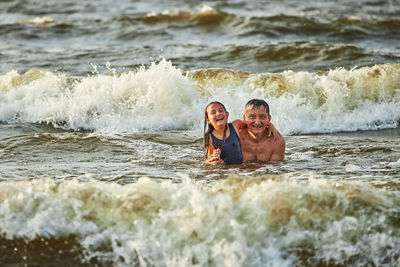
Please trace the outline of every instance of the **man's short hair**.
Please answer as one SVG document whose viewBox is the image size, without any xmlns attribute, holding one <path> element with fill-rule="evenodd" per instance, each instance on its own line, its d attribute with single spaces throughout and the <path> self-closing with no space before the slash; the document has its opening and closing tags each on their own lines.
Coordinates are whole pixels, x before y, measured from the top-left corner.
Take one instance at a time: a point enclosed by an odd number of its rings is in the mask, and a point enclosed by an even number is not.
<svg viewBox="0 0 400 267">
<path fill-rule="evenodd" d="M 258 109 L 262 106 L 264 106 L 268 114 L 270 113 L 269 106 L 266 101 L 265 101 L 261 99 L 251 99 L 250 102 L 249 100 L 245 106 L 245 111 L 249 110 L 250 109 L 252 110 L 256 108 Z"/>
</svg>

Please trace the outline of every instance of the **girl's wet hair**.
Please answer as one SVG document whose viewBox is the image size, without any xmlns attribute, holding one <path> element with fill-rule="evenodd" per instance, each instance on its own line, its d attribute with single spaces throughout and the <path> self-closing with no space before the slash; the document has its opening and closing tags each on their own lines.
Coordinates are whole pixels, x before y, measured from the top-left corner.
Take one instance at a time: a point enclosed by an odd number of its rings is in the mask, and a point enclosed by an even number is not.
<svg viewBox="0 0 400 267">
<path fill-rule="evenodd" d="M 203 141 L 203 149 L 205 157 L 206 159 L 207 157 L 209 146 L 209 142 L 211 135 L 211 134 L 214 129 L 213 125 L 209 123 L 207 123 L 208 116 L 207 111 L 208 107 L 213 104 L 218 104 L 222 106 L 225 111 L 227 111 L 224 105 L 221 103 L 217 101 L 212 101 L 214 102 L 210 102 L 205 108 L 204 130 Z M 221 153 L 222 151 L 224 146 L 226 135 L 227 127 L 227 123 L 225 126 L 223 137 L 223 141 L 221 149 Z M 214 146 L 217 148 L 215 145 Z"/>
</svg>

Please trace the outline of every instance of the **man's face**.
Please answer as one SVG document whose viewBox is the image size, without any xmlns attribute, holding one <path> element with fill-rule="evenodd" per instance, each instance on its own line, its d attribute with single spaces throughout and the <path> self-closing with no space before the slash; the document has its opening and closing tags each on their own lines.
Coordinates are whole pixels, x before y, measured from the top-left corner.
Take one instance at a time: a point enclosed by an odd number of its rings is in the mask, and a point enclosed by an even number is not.
<svg viewBox="0 0 400 267">
<path fill-rule="evenodd" d="M 263 105 L 259 107 L 255 107 L 255 108 L 251 107 L 247 108 L 243 117 L 247 125 L 249 131 L 255 134 L 262 134 L 266 129 L 271 117 Z"/>
</svg>

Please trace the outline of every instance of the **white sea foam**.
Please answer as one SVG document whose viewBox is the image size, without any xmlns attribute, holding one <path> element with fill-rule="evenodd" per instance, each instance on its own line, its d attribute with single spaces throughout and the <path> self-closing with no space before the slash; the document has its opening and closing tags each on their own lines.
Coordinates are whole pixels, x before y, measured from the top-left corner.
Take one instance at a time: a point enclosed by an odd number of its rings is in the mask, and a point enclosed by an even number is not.
<svg viewBox="0 0 400 267">
<path fill-rule="evenodd" d="M 29 240 L 42 237 L 57 238 L 73 235 L 77 237 L 88 259 L 95 257 L 101 260 L 111 261 L 118 265 L 141 263 L 160 266 L 294 266 L 300 253 L 311 253 L 309 260 L 345 264 L 352 257 L 352 263 L 363 265 L 372 262 L 376 264 L 393 261 L 398 253 L 400 239 L 393 223 L 399 211 L 399 195 L 376 191 L 364 185 L 355 183 L 342 183 L 338 185 L 321 180 L 311 180 L 307 183 L 298 183 L 277 177 L 253 178 L 233 177 L 207 188 L 193 183 L 187 177 L 182 184 L 167 182 L 158 183 L 142 177 L 137 183 L 123 186 L 111 183 L 67 181 L 58 184 L 50 180 L 11 182 L 2 182 L 0 189 L 0 231 L 7 239 L 22 238 Z"/>
<path fill-rule="evenodd" d="M 141 130 L 178 129 L 187 129 L 199 123 L 204 103 L 201 99 L 200 94 L 192 87 L 191 83 L 182 73 L 168 62 L 163 61 L 158 64 L 154 64 L 147 69 L 142 68 L 135 72 L 125 73 L 118 76 L 110 75 L 103 75 L 88 77 L 73 83 L 67 83 L 66 77 L 47 74 L 28 82 L 30 73 L 19 75 L 14 71 L 0 77 L 2 89 L 0 99 L 0 120 L 7 121 L 18 120 L 26 122 L 43 122 L 74 129 L 84 128 L 104 132 L 133 132 Z"/>
<path fill-rule="evenodd" d="M 147 130 L 187 129 L 198 130 L 202 128 L 205 105 L 214 99 L 223 102 L 230 113 L 230 120 L 242 118 L 245 103 L 252 98 L 265 98 L 270 105 L 273 123 L 283 134 L 304 133 L 321 133 L 343 131 L 370 130 L 397 127 L 400 119 L 400 91 L 399 87 L 400 75 L 397 70 L 398 65 L 384 65 L 354 70 L 337 69 L 323 74 L 290 71 L 279 74 L 249 74 L 243 79 L 239 73 L 228 71 L 221 76 L 220 80 L 205 78 L 205 83 L 186 75 L 167 61 L 163 60 L 146 68 L 142 68 L 128 73 L 92 76 L 71 82 L 70 78 L 48 72 L 32 70 L 24 74 L 12 71 L 0 77 L 0 121 L 43 122 L 76 130 L 81 128 L 90 129 L 100 132 L 134 132 Z"/>
<path fill-rule="evenodd" d="M 54 22 L 54 19 L 50 17 L 36 17 L 32 19 L 27 21 L 27 23 L 35 24 L 38 25 L 42 25 L 52 23 Z"/>
<path fill-rule="evenodd" d="M 49 24 L 54 22 L 54 20 L 53 18 L 44 16 L 45 17 L 36 17 L 31 19 L 19 21 L 15 22 L 18 24 L 31 24 L 40 26 L 43 25 Z"/>
</svg>

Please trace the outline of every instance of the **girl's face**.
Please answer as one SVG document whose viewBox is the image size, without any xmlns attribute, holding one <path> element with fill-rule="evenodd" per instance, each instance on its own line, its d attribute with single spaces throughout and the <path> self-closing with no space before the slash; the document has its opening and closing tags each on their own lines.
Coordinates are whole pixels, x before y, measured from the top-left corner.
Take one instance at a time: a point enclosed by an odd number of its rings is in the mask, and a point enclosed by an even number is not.
<svg viewBox="0 0 400 267">
<path fill-rule="evenodd" d="M 225 127 L 226 123 L 227 124 L 229 113 L 225 110 L 223 106 L 217 103 L 211 103 L 207 108 L 207 122 L 211 124 L 216 128 L 220 128 Z"/>
</svg>

